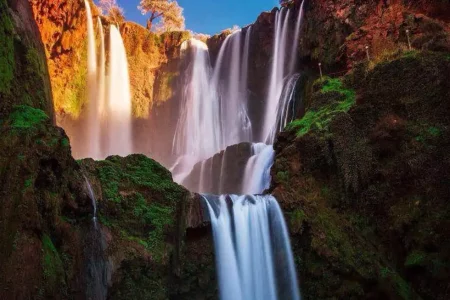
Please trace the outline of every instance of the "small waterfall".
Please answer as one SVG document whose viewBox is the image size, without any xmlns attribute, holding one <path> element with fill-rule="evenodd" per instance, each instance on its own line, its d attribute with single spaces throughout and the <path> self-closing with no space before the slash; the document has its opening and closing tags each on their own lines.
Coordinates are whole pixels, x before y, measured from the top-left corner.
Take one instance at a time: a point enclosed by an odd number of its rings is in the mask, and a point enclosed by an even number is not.
<svg viewBox="0 0 450 300">
<path fill-rule="evenodd" d="M 248 161 L 245 170 L 243 189 L 243 194 L 260 194 L 270 187 L 271 178 L 270 174 L 270 170 L 273 164 L 274 156 L 274 151 L 272 145 L 267 145 L 263 143 L 252 144 L 252 152 L 253 154 Z"/>
<path fill-rule="evenodd" d="M 108 79 L 108 90 L 107 113 L 106 121 L 107 133 L 107 150 L 106 156 L 111 155 L 116 155 L 125 156 L 131 154 L 133 150 L 132 143 L 132 131 L 131 127 L 132 109 L 129 74 L 128 73 L 128 65 L 126 53 L 122 38 L 117 27 L 111 24 L 110 29 L 110 53 Z"/>
<path fill-rule="evenodd" d="M 93 212 L 93 221 L 96 228 L 97 220 L 97 209 L 96 198 L 90 183 L 85 175 L 83 175 L 85 180 L 86 185 L 89 195 L 90 198 L 92 202 Z"/>
<path fill-rule="evenodd" d="M 296 273 L 287 230 L 281 210 L 275 198 L 271 195 L 261 196 L 238 196 L 234 195 L 208 196 L 204 195 L 204 199 L 207 204 L 212 225 L 215 246 L 220 295 L 220 300 L 247 300 L 251 299 L 266 300 L 300 300 L 300 295 L 298 290 Z"/>
<path fill-rule="evenodd" d="M 84 0 L 86 10 L 88 37 L 88 55 L 87 78 L 87 89 L 88 93 L 87 102 L 88 100 L 87 123 L 85 128 L 87 143 L 87 147 L 86 152 L 82 155 L 85 157 L 99 158 L 100 154 L 100 144 L 99 140 L 100 136 L 100 124 L 98 116 L 98 92 L 99 92 L 97 84 L 97 59 L 95 45 L 95 41 L 94 28 L 91 9 L 88 1 Z"/>
<path fill-rule="evenodd" d="M 86 280 L 86 299 L 97 300 L 105 300 L 107 297 L 107 289 L 109 277 L 109 267 L 106 261 L 105 255 L 106 243 L 105 239 L 100 228 L 98 227 L 96 218 L 97 212 L 96 198 L 90 183 L 86 176 L 83 174 L 89 195 L 92 202 L 93 210 L 93 220 L 92 224 L 87 231 L 84 242 L 86 244 L 84 248 Z"/>
<path fill-rule="evenodd" d="M 181 182 L 185 176 L 187 176 L 196 163 L 209 157 L 220 151 L 222 147 L 220 120 L 220 110 L 219 103 L 215 87 L 210 81 L 212 73 L 208 49 L 205 43 L 195 39 L 191 39 L 182 45 L 182 50 L 185 55 L 191 55 L 184 87 L 183 96 L 183 102 L 181 106 L 181 112 L 173 142 L 173 151 L 175 155 L 179 157 L 175 165 L 172 169 L 176 181 Z"/>
</svg>

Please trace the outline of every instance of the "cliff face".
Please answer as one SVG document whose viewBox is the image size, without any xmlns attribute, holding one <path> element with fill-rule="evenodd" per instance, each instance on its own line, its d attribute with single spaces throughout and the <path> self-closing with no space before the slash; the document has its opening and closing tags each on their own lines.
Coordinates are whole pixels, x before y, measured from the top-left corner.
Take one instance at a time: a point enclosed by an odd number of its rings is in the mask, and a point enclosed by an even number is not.
<svg viewBox="0 0 450 300">
<path fill-rule="evenodd" d="M 55 110 L 62 123 L 66 116 L 72 119 L 76 119 L 82 116 L 86 100 L 87 38 L 86 11 L 83 1 L 58 1 L 48 0 L 44 1 L 30 0 L 37 23 L 45 46 L 54 96 Z M 166 101 L 170 95 L 170 88 L 166 82 L 161 83 L 155 90 L 155 82 L 159 69 L 170 61 L 176 61 L 179 56 L 179 47 L 183 41 L 189 37 L 189 32 L 168 33 L 161 36 L 149 32 L 140 25 L 130 22 L 125 22 L 120 27 L 128 57 L 129 64 L 134 116 L 138 118 L 148 118 L 152 107 L 153 103 Z M 92 10 L 95 28 L 97 16 L 101 18 L 107 38 L 109 23 L 108 19 L 100 15 L 100 10 L 89 0 Z"/>
<path fill-rule="evenodd" d="M 189 276 L 187 271 L 206 275 L 203 282 L 209 282 L 209 276 L 214 277 L 214 265 L 212 261 L 212 246 L 203 260 L 208 267 L 185 265 L 185 260 L 193 261 L 198 251 L 184 247 L 186 227 L 202 229 L 204 217 L 199 206 L 199 199 L 172 181 L 171 173 L 151 159 L 138 155 L 125 158 L 112 157 L 100 162 L 89 160 L 77 162 L 72 158 L 69 140 L 64 131 L 53 124 L 52 100 L 44 51 L 30 5 L 27 0 L 2 1 L 0 5 L 1 39 L 0 50 L 2 66 L 0 125 L 0 197 L 0 299 L 105 299 L 106 293 L 115 299 L 168 299 L 169 294 L 186 295 L 187 299 L 202 289 L 215 295 L 216 285 L 201 286 Z M 91 182 L 99 210 L 97 223 L 93 222 L 93 199 L 87 180 Z M 184 277 L 183 283 L 191 281 L 187 288 L 178 282 Z M 205 244 L 212 245 L 208 238 L 202 238 Z"/>
<path fill-rule="evenodd" d="M 283 207 L 291 229 L 291 237 L 305 299 L 347 298 L 432 299 L 446 299 L 449 295 L 448 277 L 449 271 L 449 238 L 447 229 L 450 210 L 447 200 L 449 196 L 449 135 L 450 85 L 447 77 L 450 72 L 449 54 L 407 52 L 394 59 L 372 66 L 360 66 L 345 78 L 317 80 L 307 101 L 307 111 L 303 118 L 293 123 L 288 131 L 280 135 L 275 146 L 276 158 L 272 171 L 273 184 L 271 190 Z"/>
<path fill-rule="evenodd" d="M 13 106 L 21 104 L 33 106 L 44 110 L 53 120 L 53 113 L 52 94 L 49 82 L 47 66 L 39 31 L 36 26 L 31 14 L 30 6 L 22 1 L 7 1 L 5 0 L 0 2 L 1 13 L 0 14 L 0 37 L 2 42 L 0 48 L 0 63 L 1 67 L 0 76 L 0 117 L 6 115 L 11 112 Z"/>
</svg>

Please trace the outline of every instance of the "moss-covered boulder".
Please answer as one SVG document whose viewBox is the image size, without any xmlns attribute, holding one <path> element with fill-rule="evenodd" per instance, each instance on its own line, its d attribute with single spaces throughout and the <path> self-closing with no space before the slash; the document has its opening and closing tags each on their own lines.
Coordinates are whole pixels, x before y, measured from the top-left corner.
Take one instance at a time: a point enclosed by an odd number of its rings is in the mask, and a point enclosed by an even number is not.
<svg viewBox="0 0 450 300">
<path fill-rule="evenodd" d="M 291 238 L 300 276 L 300 284 L 305 299 L 325 299 L 329 297 L 367 299 L 389 298 L 394 299 L 448 299 L 448 276 L 450 269 L 448 222 L 450 216 L 449 195 L 449 172 L 450 84 L 448 80 L 450 61 L 447 53 L 406 53 L 392 60 L 360 68 L 343 78 L 318 80 L 307 102 L 308 108 L 303 118 L 293 122 L 287 132 L 280 134 L 275 146 L 276 158 L 272 172 L 273 179 L 272 190 L 284 209 L 292 233 Z"/>
</svg>

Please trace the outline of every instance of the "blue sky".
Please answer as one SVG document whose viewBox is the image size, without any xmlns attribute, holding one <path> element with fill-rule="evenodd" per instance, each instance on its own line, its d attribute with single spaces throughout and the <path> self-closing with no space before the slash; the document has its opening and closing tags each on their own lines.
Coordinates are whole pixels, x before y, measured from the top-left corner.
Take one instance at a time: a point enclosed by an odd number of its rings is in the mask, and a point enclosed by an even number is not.
<svg viewBox="0 0 450 300">
<path fill-rule="evenodd" d="M 178 2 L 184 9 L 184 14 L 186 21 L 186 28 L 198 33 L 214 34 L 218 33 L 224 29 L 229 28 L 235 25 L 242 27 L 254 22 L 260 13 L 264 11 L 270 10 L 278 4 L 278 0 L 178 0 Z M 146 21 L 146 17 L 141 14 L 137 8 L 140 0 L 116 0 L 124 8 L 126 18 L 144 25 Z"/>
</svg>

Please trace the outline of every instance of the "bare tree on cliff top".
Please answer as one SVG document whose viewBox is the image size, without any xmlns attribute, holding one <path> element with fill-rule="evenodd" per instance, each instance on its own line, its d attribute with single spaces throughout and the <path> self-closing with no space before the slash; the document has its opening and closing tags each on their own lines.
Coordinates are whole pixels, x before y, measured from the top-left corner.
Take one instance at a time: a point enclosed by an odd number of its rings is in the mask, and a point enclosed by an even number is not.
<svg viewBox="0 0 450 300">
<path fill-rule="evenodd" d="M 147 22 L 147 29 L 152 30 L 161 31 L 165 31 L 184 30 L 185 26 L 185 20 L 183 14 L 183 9 L 178 5 L 177 1 L 171 0 L 141 0 L 140 4 L 138 7 L 144 15 L 149 13 L 150 16 Z"/>
<path fill-rule="evenodd" d="M 122 8 L 117 4 L 116 0 L 98 0 L 98 5 L 102 11 L 102 13 L 105 13 L 109 16 L 110 20 L 114 23 L 120 23 L 124 22 L 125 18 L 124 17 L 124 13 L 123 8 Z"/>
</svg>

